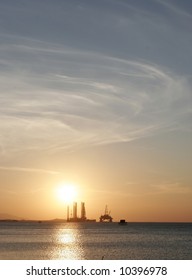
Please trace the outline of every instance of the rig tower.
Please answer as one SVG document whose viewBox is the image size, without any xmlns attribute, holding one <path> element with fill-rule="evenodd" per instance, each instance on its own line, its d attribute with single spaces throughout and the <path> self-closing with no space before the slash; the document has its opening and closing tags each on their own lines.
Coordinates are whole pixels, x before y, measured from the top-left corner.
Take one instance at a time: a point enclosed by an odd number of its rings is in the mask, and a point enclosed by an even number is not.
<svg viewBox="0 0 192 280">
<path fill-rule="evenodd" d="M 81 202 L 81 218 L 82 222 L 84 220 L 86 220 L 86 214 L 85 207 L 85 203 L 83 202 Z"/>
<path fill-rule="evenodd" d="M 76 220 L 77 218 L 77 202 L 74 202 L 73 205 L 73 219 Z"/>
</svg>

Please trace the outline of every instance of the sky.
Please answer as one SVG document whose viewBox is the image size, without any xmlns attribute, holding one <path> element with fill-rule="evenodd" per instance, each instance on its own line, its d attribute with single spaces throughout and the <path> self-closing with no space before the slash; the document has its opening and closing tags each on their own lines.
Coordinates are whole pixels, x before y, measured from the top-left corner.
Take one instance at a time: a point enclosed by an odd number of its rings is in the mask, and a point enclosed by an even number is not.
<svg viewBox="0 0 192 280">
<path fill-rule="evenodd" d="M 77 189 L 77 202 L 85 201 L 87 217 L 98 219 L 107 205 L 114 220 L 125 219 L 129 221 L 173 221 L 192 222 L 192 179 L 191 175 L 192 155 L 192 2 L 188 0 L 66 0 L 17 0 L 0 0 L 0 212 L 28 219 L 43 219 L 66 218 L 66 203 L 58 199 L 57 192 L 58 185 L 75 184 Z"/>
</svg>

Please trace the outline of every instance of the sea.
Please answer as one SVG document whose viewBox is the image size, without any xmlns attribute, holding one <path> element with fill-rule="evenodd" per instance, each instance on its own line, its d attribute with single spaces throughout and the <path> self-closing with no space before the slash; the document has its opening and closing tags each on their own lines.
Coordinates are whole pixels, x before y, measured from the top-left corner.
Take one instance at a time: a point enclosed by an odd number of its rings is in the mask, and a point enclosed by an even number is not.
<svg viewBox="0 0 192 280">
<path fill-rule="evenodd" d="M 91 222 L 77 223 L 55 222 L 0 222 L 0 259 L 3 260 L 103 260 L 192 260 L 192 223 L 128 223 L 125 225 L 120 225 L 116 222 L 108 223 Z"/>
</svg>

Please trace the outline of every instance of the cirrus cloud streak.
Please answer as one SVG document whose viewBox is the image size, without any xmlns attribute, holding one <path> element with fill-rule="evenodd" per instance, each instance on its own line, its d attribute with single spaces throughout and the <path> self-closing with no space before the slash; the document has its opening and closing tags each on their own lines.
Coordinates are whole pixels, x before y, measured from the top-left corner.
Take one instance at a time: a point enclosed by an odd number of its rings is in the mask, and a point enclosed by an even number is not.
<svg viewBox="0 0 192 280">
<path fill-rule="evenodd" d="M 52 151 L 61 149 L 65 150 L 72 149 L 86 145 L 98 145 L 119 142 L 131 141 L 143 137 L 147 137 L 163 130 L 180 128 L 180 121 L 184 118 L 188 119 L 191 115 L 191 110 L 189 105 L 191 101 L 190 86 L 186 79 L 156 65 L 145 61 L 122 59 L 93 52 L 85 52 L 60 46 L 51 45 L 38 41 L 24 40 L 22 44 L 16 45 L 11 44 L 4 48 L 0 82 L 0 98 L 1 102 L 0 123 L 1 134 L 0 139 L 2 154 L 17 152 L 24 150 L 48 150 Z"/>
</svg>

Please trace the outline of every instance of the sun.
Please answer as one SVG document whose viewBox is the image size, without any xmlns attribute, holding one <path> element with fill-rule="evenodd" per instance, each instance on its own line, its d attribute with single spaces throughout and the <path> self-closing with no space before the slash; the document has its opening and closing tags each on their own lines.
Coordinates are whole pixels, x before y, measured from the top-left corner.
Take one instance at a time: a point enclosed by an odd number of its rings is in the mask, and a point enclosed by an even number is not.
<svg viewBox="0 0 192 280">
<path fill-rule="evenodd" d="M 57 196 L 59 200 L 63 202 L 68 204 L 73 202 L 76 199 L 77 195 L 77 189 L 75 185 L 73 184 L 65 183 L 63 183 L 59 185 L 57 189 Z"/>
</svg>

